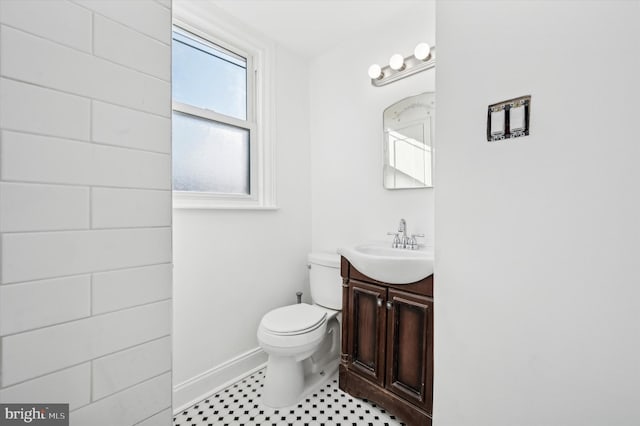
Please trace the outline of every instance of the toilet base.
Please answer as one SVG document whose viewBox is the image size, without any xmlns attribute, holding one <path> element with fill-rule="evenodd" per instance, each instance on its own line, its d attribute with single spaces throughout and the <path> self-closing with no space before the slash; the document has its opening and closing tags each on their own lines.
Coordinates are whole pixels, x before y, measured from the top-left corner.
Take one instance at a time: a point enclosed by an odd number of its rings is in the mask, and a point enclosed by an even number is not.
<svg viewBox="0 0 640 426">
<path fill-rule="evenodd" d="M 324 383 L 337 372 L 339 364 L 339 359 L 331 360 L 323 367 L 316 372 L 311 372 L 305 375 L 304 362 L 297 361 L 292 357 L 270 357 L 267 365 L 262 396 L 262 402 L 266 405 L 273 408 L 279 408 L 288 407 L 296 404 L 303 398 L 314 391 Z"/>
<path fill-rule="evenodd" d="M 278 408 L 295 404 L 298 400 L 299 395 L 304 391 L 304 370 L 301 362 L 296 361 L 295 357 L 278 357 L 270 356 L 267 365 L 267 371 L 265 375 L 264 385 L 262 399 L 264 404 L 274 408 Z"/>
<path fill-rule="evenodd" d="M 300 353 L 296 356 L 282 356 L 282 354 L 271 353 L 268 360 L 262 396 L 262 400 L 265 405 L 274 408 L 288 407 L 297 403 L 305 396 L 311 393 L 337 372 L 339 364 L 340 340 L 340 323 L 336 318 L 332 318 L 329 323 L 327 333 L 322 341 L 312 353 Z"/>
</svg>

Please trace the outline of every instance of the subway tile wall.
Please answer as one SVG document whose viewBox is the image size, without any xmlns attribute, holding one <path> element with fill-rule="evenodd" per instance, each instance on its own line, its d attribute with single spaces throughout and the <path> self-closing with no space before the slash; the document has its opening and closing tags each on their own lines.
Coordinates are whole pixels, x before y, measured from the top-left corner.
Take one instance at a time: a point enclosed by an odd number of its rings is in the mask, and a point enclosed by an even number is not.
<svg viewBox="0 0 640 426">
<path fill-rule="evenodd" d="M 70 403 L 71 426 L 132 425 L 158 426 L 171 424 L 171 88 L 171 4 L 169 0 L 1 0 L 0 11 L 0 402 Z"/>
</svg>

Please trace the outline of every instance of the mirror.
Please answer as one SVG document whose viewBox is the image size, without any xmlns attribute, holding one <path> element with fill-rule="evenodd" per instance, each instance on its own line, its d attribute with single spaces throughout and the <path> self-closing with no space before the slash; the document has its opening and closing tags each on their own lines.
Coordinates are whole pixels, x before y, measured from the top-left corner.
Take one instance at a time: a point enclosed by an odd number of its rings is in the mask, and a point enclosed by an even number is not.
<svg viewBox="0 0 640 426">
<path fill-rule="evenodd" d="M 383 175 L 384 189 L 399 189 L 432 187 L 433 143 L 434 139 L 435 107 L 435 92 L 426 92 L 421 94 L 406 98 L 386 108 L 383 114 L 384 164 Z"/>
</svg>

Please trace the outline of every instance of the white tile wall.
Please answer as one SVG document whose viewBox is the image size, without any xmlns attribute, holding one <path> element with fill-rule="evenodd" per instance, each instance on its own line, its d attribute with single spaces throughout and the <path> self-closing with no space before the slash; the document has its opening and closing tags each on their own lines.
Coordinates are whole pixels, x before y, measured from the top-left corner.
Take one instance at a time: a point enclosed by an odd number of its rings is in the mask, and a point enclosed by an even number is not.
<svg viewBox="0 0 640 426">
<path fill-rule="evenodd" d="M 94 54 L 113 61 L 117 63 L 155 76 L 166 81 L 170 81 L 171 73 L 170 54 L 169 56 L 170 46 L 130 29 L 123 25 L 101 16 L 96 16 L 94 22 Z"/>
<path fill-rule="evenodd" d="M 97 144 L 94 148 L 93 163 L 93 182 L 97 185 L 114 186 L 136 188 L 165 189 L 171 189 L 171 160 L 170 155 L 119 148 Z"/>
<path fill-rule="evenodd" d="M 153 377 L 168 372 L 171 368 L 171 341 L 168 336 L 145 344 L 92 361 L 93 375 L 93 395 L 95 399 L 99 399 L 140 382 L 149 377 Z"/>
<path fill-rule="evenodd" d="M 16 385 L 7 387 L 0 390 L 0 399 L 4 402 L 24 403 L 28 401 L 40 401 L 48 403 L 69 403 L 72 410 L 88 404 L 90 400 L 91 376 L 91 370 L 90 363 L 85 363 L 80 365 L 63 370 L 50 374 Z"/>
<path fill-rule="evenodd" d="M 75 2 L 96 12 L 132 28 L 139 32 L 150 36 L 167 44 L 171 44 L 171 14 L 170 10 L 155 2 L 151 1 L 141 1 L 129 2 L 105 0 L 75 0 Z M 147 19 L 139 19 L 144 16 Z"/>
<path fill-rule="evenodd" d="M 168 409 L 164 410 L 157 414 L 139 423 L 138 426 L 166 426 L 172 424 L 172 409 Z"/>
<path fill-rule="evenodd" d="M 75 187 L 33 184 L 11 183 L 1 182 L 0 187 L 0 232 L 85 229 L 89 228 L 89 200 L 90 190 L 85 187 Z"/>
<path fill-rule="evenodd" d="M 3 76 L 9 77 L 79 95 L 106 101 L 166 116 L 170 115 L 170 83 L 141 73 L 95 56 L 37 37 L 23 31 L 4 26 L 0 32 L 0 47 L 3 51 L 3 60 L 0 67 Z M 136 4 L 139 2 L 121 2 L 125 4 Z"/>
<path fill-rule="evenodd" d="M 139 188 L 170 189 L 170 155 L 88 143 L 45 136 L 5 131 L 2 134 L 2 145 L 1 174 L 3 180 L 38 182 L 48 182 L 85 185 L 96 185 Z"/>
<path fill-rule="evenodd" d="M 92 222 L 94 228 L 106 228 L 152 226 L 171 226 L 171 211 L 172 195 L 170 191 L 117 189 L 111 188 L 93 188 L 91 197 L 92 207 Z"/>
<path fill-rule="evenodd" d="M 165 391 L 171 386 L 171 374 L 167 373 L 113 395 L 100 400 L 71 413 L 70 420 L 70 426 L 111 426 L 132 425 L 146 419 L 162 410 L 171 404 L 171 394 Z"/>
<path fill-rule="evenodd" d="M 0 335 L 6 335 L 86 317 L 90 316 L 91 306 L 90 290 L 91 286 L 91 278 L 88 274 L 79 276 L 17 284 L 0 286 Z"/>
<path fill-rule="evenodd" d="M 22 133 L 2 131 L 2 142 L 1 175 L 3 180 L 81 184 L 91 184 L 93 148 L 91 144 L 63 139 Z"/>
<path fill-rule="evenodd" d="M 90 101 L 87 99 L 3 78 L 0 78 L 0 128 L 45 134 L 54 136 L 88 140 L 90 133 Z"/>
<path fill-rule="evenodd" d="M 58 232 L 18 233 L 2 234 L 2 283 L 8 283 L 56 277 L 144 265 L 169 262 L 171 258 L 171 234 L 169 228 L 139 228 L 133 229 Z"/>
<path fill-rule="evenodd" d="M 2 344 L 3 355 L 2 362 L 2 385 L 6 386 L 115 352 L 128 348 L 139 343 L 167 336 L 170 332 L 170 301 L 165 301 L 111 313 L 22 333 L 3 337 Z M 47 348 L 45 357 L 40 348 Z"/>
<path fill-rule="evenodd" d="M 170 63 L 171 17 L 170 2 L 102 0 L 0 0 L 0 371 L 0 402 L 70 402 L 72 425 L 170 425 L 171 419 L 170 327 L 171 323 L 171 180 Z"/>
<path fill-rule="evenodd" d="M 171 6 L 171 0 L 155 0 L 159 3 L 163 5 L 168 8 L 172 7 Z"/>
<path fill-rule="evenodd" d="M 92 306 L 94 314 L 103 313 L 170 298 L 171 294 L 171 264 L 166 264 L 137 268 L 120 270 L 93 274 Z"/>
<path fill-rule="evenodd" d="M 152 115 L 111 104 L 94 101 L 92 107 L 92 140 L 102 143 L 165 153 L 171 153 L 171 122 L 169 118 Z"/>
<path fill-rule="evenodd" d="M 87 52 L 91 52 L 91 26 L 92 14 L 87 10 L 79 6 L 64 0 L 22 0 L 18 1 L 0 1 L 0 22 L 34 34 Z"/>
</svg>

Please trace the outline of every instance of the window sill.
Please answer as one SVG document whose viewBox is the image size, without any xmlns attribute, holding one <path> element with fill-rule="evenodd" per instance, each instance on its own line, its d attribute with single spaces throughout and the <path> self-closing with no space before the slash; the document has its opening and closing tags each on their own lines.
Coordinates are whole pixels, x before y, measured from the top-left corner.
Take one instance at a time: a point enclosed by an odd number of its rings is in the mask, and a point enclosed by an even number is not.
<svg viewBox="0 0 640 426">
<path fill-rule="evenodd" d="M 204 209 L 217 210 L 279 210 L 278 206 L 273 203 L 266 203 L 259 200 L 253 199 L 247 196 L 219 196 L 203 193 L 173 192 L 172 202 L 174 210 L 183 209 L 196 209 L 200 210 Z"/>
</svg>

